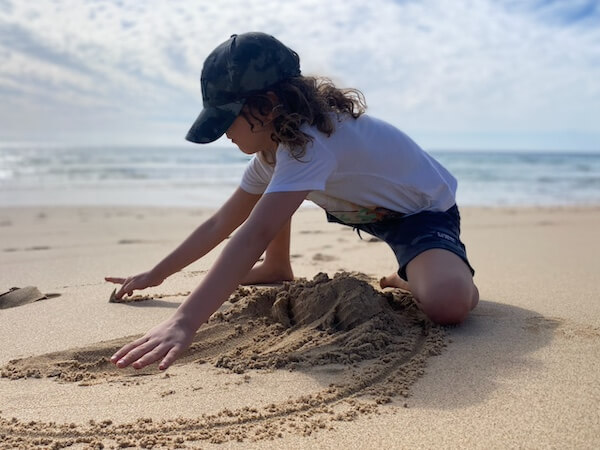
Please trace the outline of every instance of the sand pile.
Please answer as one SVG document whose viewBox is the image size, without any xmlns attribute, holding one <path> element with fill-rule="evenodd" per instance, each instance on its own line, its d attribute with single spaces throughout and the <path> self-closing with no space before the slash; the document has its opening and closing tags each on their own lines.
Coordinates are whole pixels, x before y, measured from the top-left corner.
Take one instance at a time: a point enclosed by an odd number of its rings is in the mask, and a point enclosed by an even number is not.
<svg viewBox="0 0 600 450">
<path fill-rule="evenodd" d="M 312 281 L 288 284 L 279 289 L 245 292 L 245 300 L 217 319 L 235 325 L 244 336 L 258 325 L 261 332 L 247 345 L 221 355 L 216 362 L 217 367 L 225 367 L 240 373 L 250 369 L 267 369 L 278 368 L 305 369 L 319 365 L 334 364 L 350 365 L 391 355 L 408 355 L 419 345 L 423 335 L 424 319 L 409 299 L 378 292 L 366 281 L 341 273 L 330 280 L 326 274 L 319 274 Z"/>
<path fill-rule="evenodd" d="M 375 412 L 378 404 L 389 402 L 395 396 L 407 396 L 409 386 L 422 374 L 425 361 L 430 355 L 439 354 L 444 345 L 443 330 L 433 325 L 420 313 L 406 294 L 376 291 L 364 278 L 355 274 L 340 273 L 330 280 L 326 274 L 319 274 L 311 281 L 297 281 L 278 288 L 240 288 L 232 296 L 223 311 L 217 313 L 200 329 L 194 342 L 176 364 L 209 363 L 215 367 L 238 373 L 251 371 L 296 370 L 306 373 L 327 367 L 344 370 L 340 381 L 319 392 L 274 402 L 265 408 L 224 409 L 216 414 L 156 422 L 149 418 L 126 424 L 114 424 L 108 420 L 85 424 L 51 424 L 40 422 L 23 423 L 0 417 L 0 448 L 18 445 L 70 445 L 74 443 L 149 446 L 169 446 L 205 440 L 220 442 L 233 440 L 274 438 L 286 432 L 307 433 L 330 427 L 335 420 L 352 420 L 356 415 Z M 61 382 L 75 382 L 84 385 L 117 381 L 125 388 L 141 374 L 159 374 L 155 367 L 140 371 L 116 369 L 107 358 L 133 336 L 82 348 L 12 361 L 1 369 L 1 376 L 10 379 L 51 377 Z"/>
</svg>

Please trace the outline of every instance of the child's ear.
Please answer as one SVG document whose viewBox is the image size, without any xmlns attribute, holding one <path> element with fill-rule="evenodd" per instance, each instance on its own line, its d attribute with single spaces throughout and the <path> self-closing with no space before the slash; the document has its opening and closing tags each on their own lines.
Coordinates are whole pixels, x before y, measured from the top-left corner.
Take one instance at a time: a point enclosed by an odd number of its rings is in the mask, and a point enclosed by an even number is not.
<svg viewBox="0 0 600 450">
<path fill-rule="evenodd" d="M 272 106 L 271 110 L 267 116 L 268 120 L 271 121 L 278 115 L 275 111 L 280 102 L 276 94 L 272 91 L 268 91 L 267 90 L 266 95 L 269 99 L 272 105 Z"/>
<path fill-rule="evenodd" d="M 279 100 L 275 92 L 271 91 L 267 91 L 266 94 L 266 96 L 270 99 L 274 106 L 275 105 L 279 103 Z"/>
</svg>

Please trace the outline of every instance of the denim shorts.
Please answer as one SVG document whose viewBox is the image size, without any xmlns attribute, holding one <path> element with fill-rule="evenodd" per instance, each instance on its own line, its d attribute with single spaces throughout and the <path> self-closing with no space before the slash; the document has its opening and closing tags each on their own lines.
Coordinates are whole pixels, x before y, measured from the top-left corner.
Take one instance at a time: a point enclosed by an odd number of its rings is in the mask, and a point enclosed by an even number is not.
<svg viewBox="0 0 600 450">
<path fill-rule="evenodd" d="M 465 246 L 460 239 L 460 218 L 458 207 L 455 205 L 446 211 L 425 211 L 409 215 L 393 212 L 376 221 L 369 223 L 346 223 L 327 212 L 327 221 L 353 227 L 359 233 L 363 231 L 385 241 L 392 249 L 400 266 L 398 273 L 401 278 L 407 280 L 406 268 L 409 262 L 424 251 L 437 248 L 447 250 L 459 256 L 465 263 L 474 276 L 475 272 L 467 258 Z"/>
</svg>

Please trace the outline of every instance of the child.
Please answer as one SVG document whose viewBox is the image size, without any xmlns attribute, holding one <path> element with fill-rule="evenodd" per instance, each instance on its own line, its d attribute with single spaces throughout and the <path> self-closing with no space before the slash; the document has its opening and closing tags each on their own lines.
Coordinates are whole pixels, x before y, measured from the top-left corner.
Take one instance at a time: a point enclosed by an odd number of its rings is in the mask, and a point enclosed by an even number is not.
<svg viewBox="0 0 600 450">
<path fill-rule="evenodd" d="M 379 237 L 390 245 L 400 265 L 399 271 L 381 279 L 381 287 L 409 287 L 422 311 L 435 323 L 449 324 L 462 322 L 480 298 L 472 278 L 474 272 L 467 259 L 464 246 L 459 238 L 460 220 L 455 201 L 456 180 L 438 163 L 395 127 L 364 114 L 365 105 L 360 91 L 337 89 L 329 80 L 301 76 L 298 55 L 273 37 L 262 33 L 246 33 L 232 36 L 208 56 L 203 67 L 201 81 L 204 108 L 186 138 L 195 143 L 210 143 L 224 134 L 246 154 L 253 154 L 239 187 L 222 207 L 152 270 L 126 279 L 107 277 L 107 281 L 122 284 L 117 299 L 136 290 L 158 285 L 169 276 L 206 254 L 239 227 L 201 283 L 180 306 L 173 316 L 114 354 L 110 360 L 118 366 L 141 368 L 160 360 L 159 369 L 166 369 L 191 342 L 196 331 L 227 299 L 240 283 L 274 282 L 294 279 L 289 257 L 290 223 L 292 215 L 307 197 L 325 209 L 328 220 L 348 225 Z M 266 249 L 264 263 L 253 266 Z"/>
</svg>

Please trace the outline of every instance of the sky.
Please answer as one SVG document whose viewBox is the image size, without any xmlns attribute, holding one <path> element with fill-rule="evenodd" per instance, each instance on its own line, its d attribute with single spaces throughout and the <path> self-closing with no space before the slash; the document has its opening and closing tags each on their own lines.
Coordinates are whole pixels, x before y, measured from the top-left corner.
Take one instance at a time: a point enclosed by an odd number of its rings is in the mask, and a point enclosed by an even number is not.
<svg viewBox="0 0 600 450">
<path fill-rule="evenodd" d="M 303 74 L 329 76 L 340 87 L 358 87 L 365 95 L 370 113 L 399 127 L 428 150 L 489 150 L 600 151 L 600 0 L 302 0 L 196 0 L 184 1 L 0 0 L 0 145 L 28 145 L 32 143 L 54 145 L 194 145 L 183 139 L 202 107 L 199 78 L 205 56 L 232 34 L 259 30 L 273 35 L 300 54 Z"/>
</svg>

